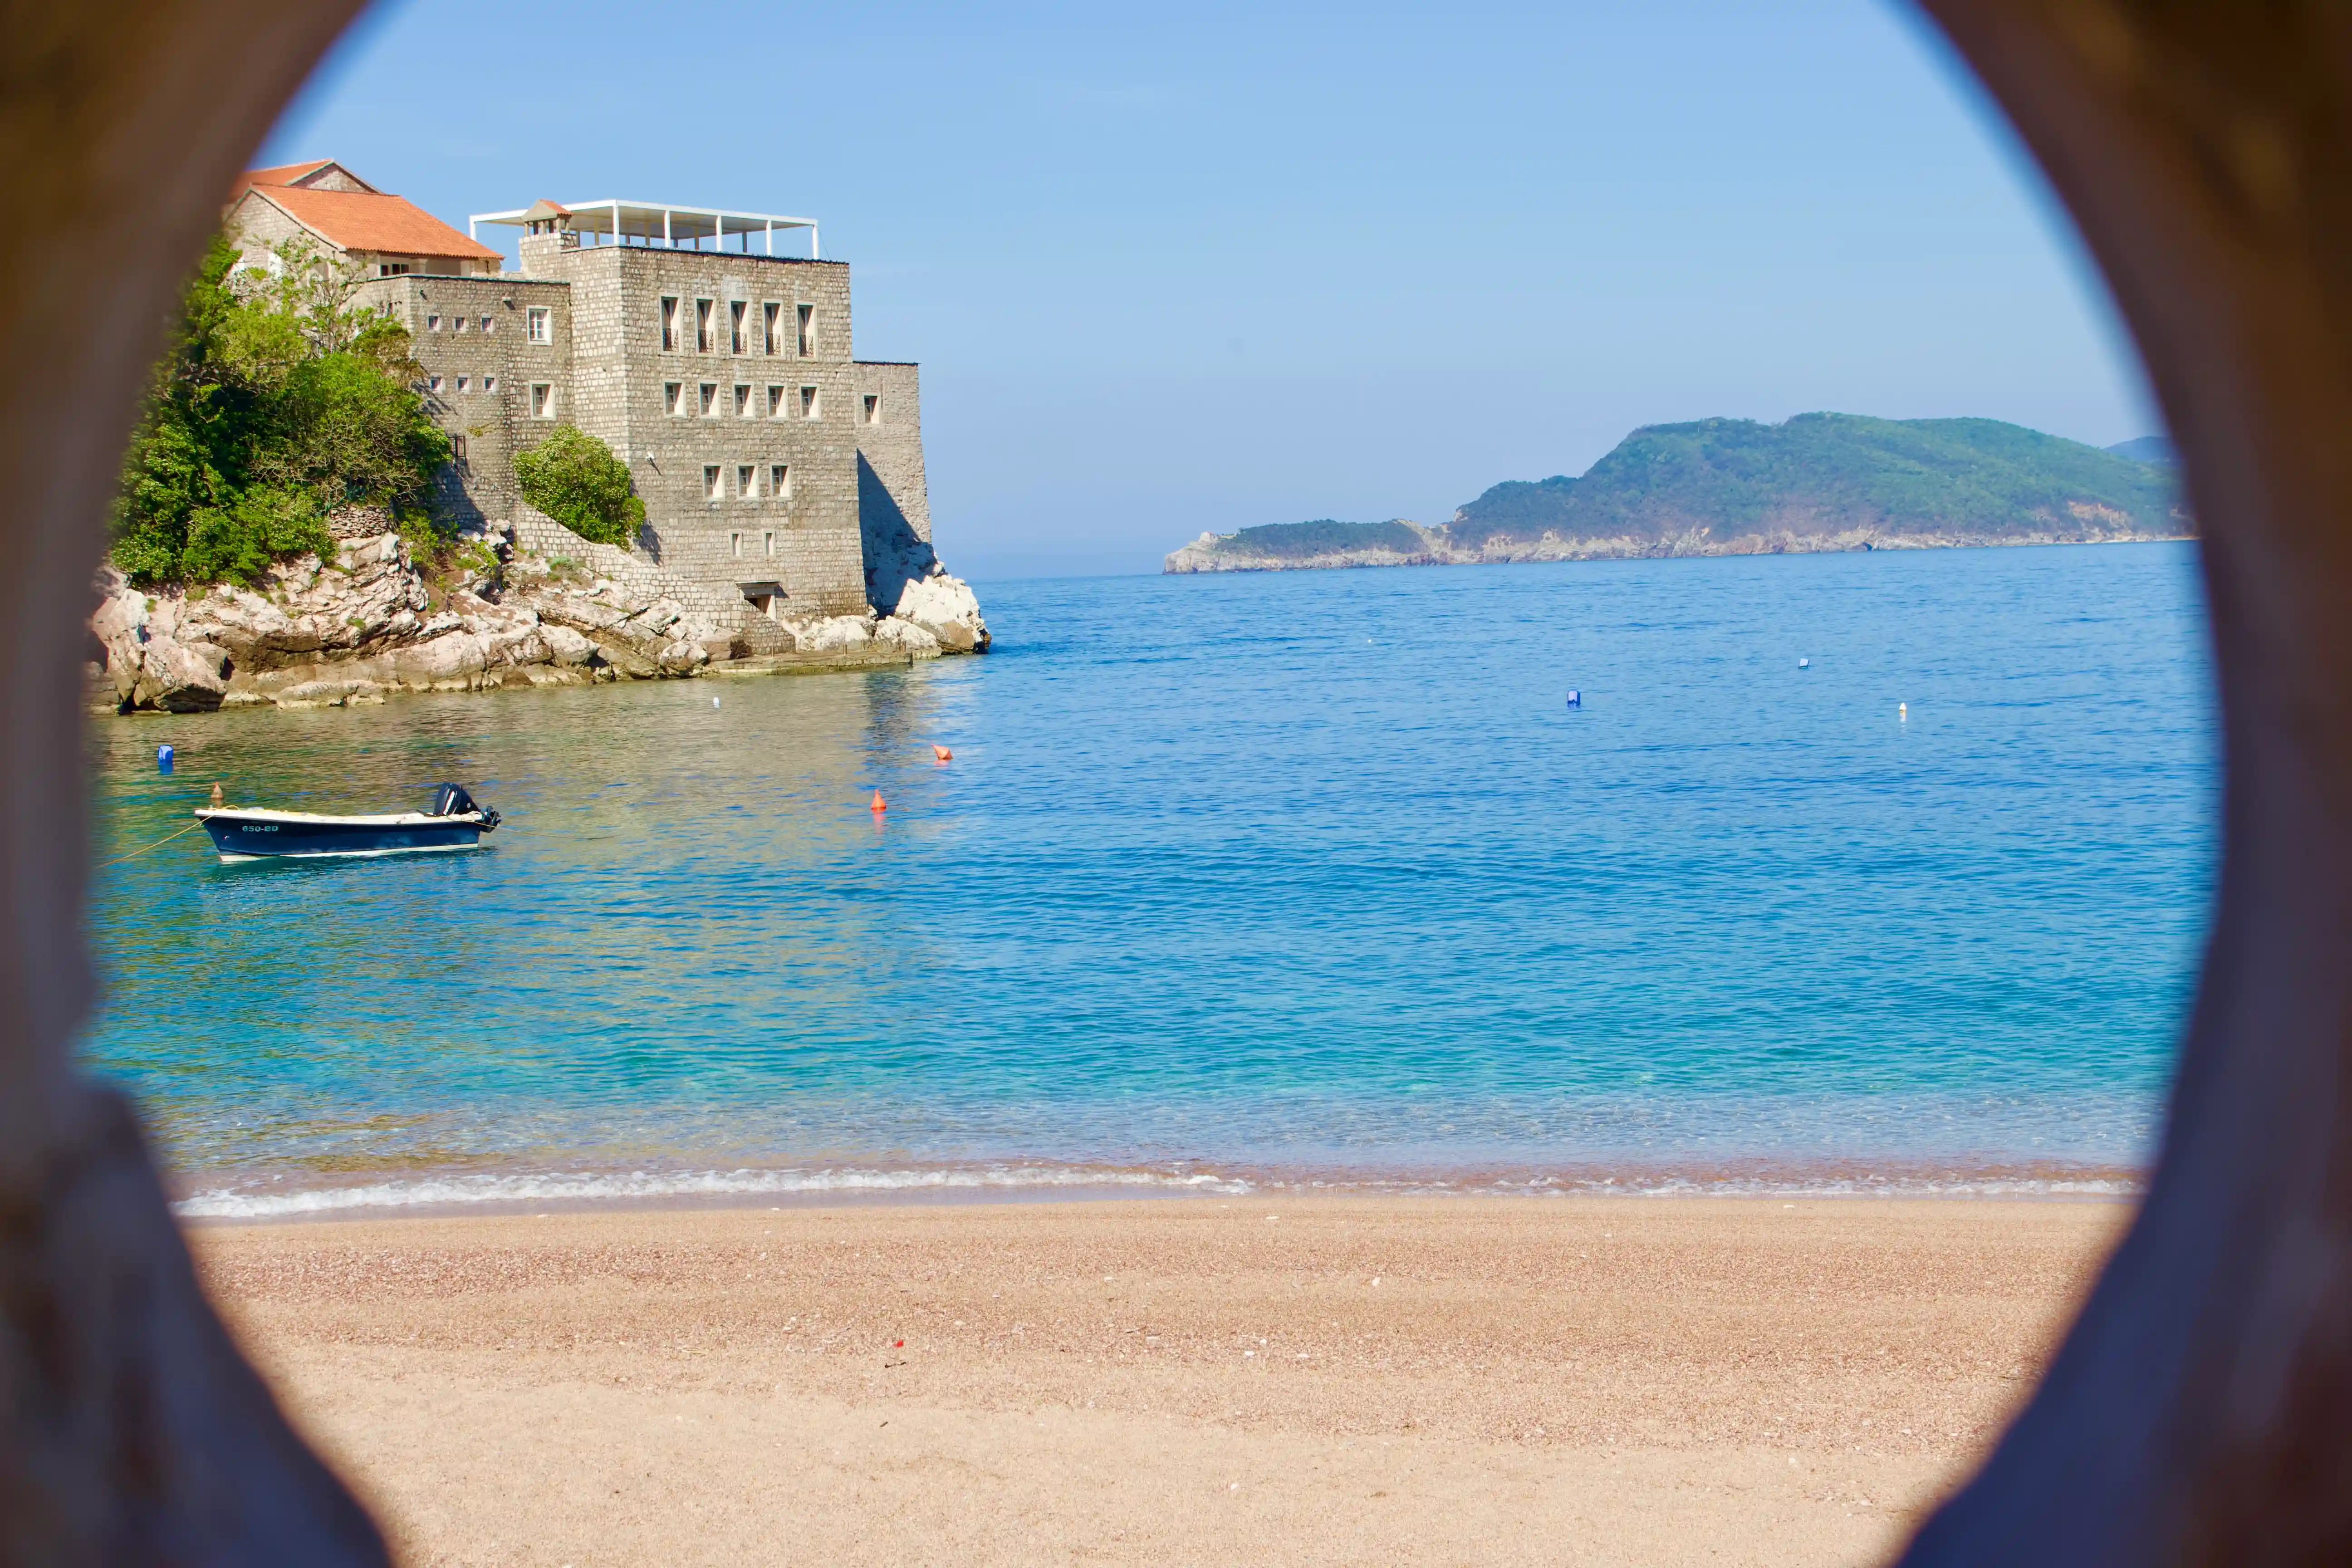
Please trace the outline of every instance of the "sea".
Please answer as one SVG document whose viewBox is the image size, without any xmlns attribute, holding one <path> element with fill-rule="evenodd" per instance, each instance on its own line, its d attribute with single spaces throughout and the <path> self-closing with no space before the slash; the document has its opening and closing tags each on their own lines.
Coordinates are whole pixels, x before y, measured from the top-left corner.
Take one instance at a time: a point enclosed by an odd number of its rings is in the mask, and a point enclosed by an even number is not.
<svg viewBox="0 0 2352 1568">
<path fill-rule="evenodd" d="M 2114 1194 L 2132 1192 L 2154 1152 L 2214 887 L 2219 774 L 2214 689 L 2193 544 L 2137 544 L 982 584 L 995 651 L 879 671 L 395 699 L 379 706 L 92 721 L 99 858 L 87 923 L 103 988 L 79 1055 L 142 1106 L 185 1216 L 245 1219 L 570 1205 L 1257 1192 Z M 458 781 L 505 817 L 478 853 L 227 867 L 185 826 L 216 781 L 232 802 L 334 812 L 421 808 L 440 780 Z"/>
</svg>

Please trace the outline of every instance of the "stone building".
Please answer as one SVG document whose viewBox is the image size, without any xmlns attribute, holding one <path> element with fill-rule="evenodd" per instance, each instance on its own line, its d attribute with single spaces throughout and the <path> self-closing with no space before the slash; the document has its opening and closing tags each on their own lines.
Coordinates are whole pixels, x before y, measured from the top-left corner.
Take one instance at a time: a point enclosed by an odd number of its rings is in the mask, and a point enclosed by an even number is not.
<svg viewBox="0 0 2352 1568">
<path fill-rule="evenodd" d="M 359 300 L 389 310 L 410 330 L 428 410 L 452 438 L 456 459 L 442 477 L 436 503 L 467 531 L 506 531 L 545 554 L 580 554 L 583 542 L 527 506 L 518 493 L 512 458 L 566 423 L 603 440 L 629 467 L 647 520 L 631 552 L 686 607 L 758 635 L 759 624 L 893 612 L 952 583 L 931 552 L 916 365 L 854 359 L 849 267 L 817 258 L 814 220 L 645 203 L 541 204 L 468 221 L 521 226 L 519 269 L 506 272 L 497 252 L 329 162 L 252 173 L 237 187 L 228 230 L 257 266 L 281 239 L 299 232 L 368 271 Z M 974 603 L 962 628 L 914 612 L 951 652 L 987 643 Z M 806 242 L 808 256 L 774 255 L 778 232 Z"/>
</svg>

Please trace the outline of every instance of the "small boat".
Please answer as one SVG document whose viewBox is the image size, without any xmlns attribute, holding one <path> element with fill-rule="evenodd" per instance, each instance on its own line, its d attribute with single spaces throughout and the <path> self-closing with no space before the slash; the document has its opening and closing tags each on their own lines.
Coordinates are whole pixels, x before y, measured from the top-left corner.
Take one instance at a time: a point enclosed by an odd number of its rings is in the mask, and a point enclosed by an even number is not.
<svg viewBox="0 0 2352 1568">
<path fill-rule="evenodd" d="M 438 787 L 432 811 L 382 815 L 333 816 L 280 810 L 209 806 L 194 813 L 210 835 L 224 863 L 263 858 L 368 856 L 471 849 L 501 822 L 500 813 L 479 807 L 463 788 L 451 783 Z"/>
</svg>

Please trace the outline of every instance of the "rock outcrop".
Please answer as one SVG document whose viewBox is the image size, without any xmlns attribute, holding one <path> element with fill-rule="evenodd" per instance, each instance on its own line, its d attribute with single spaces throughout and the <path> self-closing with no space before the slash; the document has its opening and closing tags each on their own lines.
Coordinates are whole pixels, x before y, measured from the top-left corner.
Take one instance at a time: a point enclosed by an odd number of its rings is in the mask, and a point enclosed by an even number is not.
<svg viewBox="0 0 2352 1568">
<path fill-rule="evenodd" d="M 115 710 L 201 711 L 242 705 L 321 706 L 378 701 L 393 692 L 472 690 L 636 679 L 675 679 L 778 668 L 853 668 L 986 648 L 989 636 L 971 590 L 938 567 L 904 587 L 901 614 L 774 619 L 747 616 L 731 624 L 691 610 L 636 574 L 628 584 L 497 540 L 469 545 L 446 572 L 427 572 L 382 516 L 338 517 L 334 560 L 308 555 L 272 566 L 265 585 L 139 589 L 110 567 L 100 572 L 90 630 L 103 652 L 100 679 Z"/>
</svg>

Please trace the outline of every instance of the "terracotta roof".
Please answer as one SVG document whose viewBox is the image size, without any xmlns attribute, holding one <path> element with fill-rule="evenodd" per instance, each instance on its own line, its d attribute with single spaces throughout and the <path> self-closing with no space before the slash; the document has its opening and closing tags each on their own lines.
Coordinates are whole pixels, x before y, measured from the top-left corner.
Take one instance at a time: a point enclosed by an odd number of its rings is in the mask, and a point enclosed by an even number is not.
<svg viewBox="0 0 2352 1568">
<path fill-rule="evenodd" d="M 274 205 L 308 229 L 342 249 L 423 257 L 489 260 L 500 258 L 500 253 L 474 240 L 397 195 L 326 191 L 290 185 L 254 184 L 253 195 Z"/>
<path fill-rule="evenodd" d="M 303 176 L 328 166 L 332 160 L 315 160 L 299 163 L 245 172 L 236 185 L 238 190 L 253 185 L 288 185 L 295 183 Z"/>
</svg>

